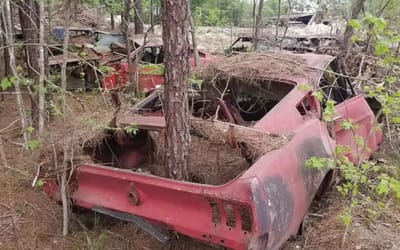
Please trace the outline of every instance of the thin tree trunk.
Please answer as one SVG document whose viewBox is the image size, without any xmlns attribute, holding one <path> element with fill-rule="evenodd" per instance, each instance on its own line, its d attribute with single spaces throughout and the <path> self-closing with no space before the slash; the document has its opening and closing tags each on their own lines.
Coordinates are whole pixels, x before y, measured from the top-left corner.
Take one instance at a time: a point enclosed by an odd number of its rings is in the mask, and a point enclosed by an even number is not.
<svg viewBox="0 0 400 250">
<path fill-rule="evenodd" d="M 254 39 L 254 50 L 257 51 L 258 47 L 259 38 L 260 34 L 259 34 L 262 23 L 262 12 L 263 8 L 264 0 L 259 0 L 258 12 L 256 20 L 256 23 Z"/>
<path fill-rule="evenodd" d="M 39 92 L 39 110 L 38 129 L 39 135 L 43 135 L 45 123 L 45 53 L 46 47 L 44 46 L 45 42 L 44 35 L 44 24 L 45 20 L 44 15 L 44 3 L 43 1 L 39 1 L 40 22 L 39 41 L 41 45 L 39 48 L 39 67 L 40 71 L 39 80 Z"/>
<path fill-rule="evenodd" d="M 166 161 L 169 177 L 180 180 L 188 180 L 189 148 L 190 140 L 188 116 L 189 116 L 188 97 L 187 81 L 189 73 L 189 44 L 188 37 L 189 27 L 188 4 L 187 0 L 163 0 L 161 3 L 163 22 L 162 21 L 163 31 L 163 39 L 165 55 L 165 83 L 164 88 L 165 101 L 166 137 Z"/>
<path fill-rule="evenodd" d="M 111 23 L 111 29 L 114 30 L 115 28 L 115 23 L 114 14 L 112 10 L 110 15 Z"/>
<path fill-rule="evenodd" d="M 15 57 L 14 47 L 10 46 L 7 50 L 9 55 L 10 63 L 9 62 L 13 77 L 15 78 L 14 82 L 14 86 L 16 94 L 17 104 L 21 120 L 22 133 L 23 135 L 25 145 L 27 145 L 30 137 L 27 131 L 27 119 L 25 113 L 24 107 L 23 100 L 19 84 L 19 78 L 16 66 Z M 7 45 L 11 45 L 14 44 L 12 29 L 12 18 L 10 10 L 10 0 L 5 0 L 4 4 L 3 15 L 3 20 L 6 31 L 5 34 L 7 38 Z"/>
<path fill-rule="evenodd" d="M 2 44 L 5 45 L 7 44 L 7 34 L 6 30 L 7 30 L 6 26 L 6 22 L 3 20 L 6 20 L 3 15 L 4 15 L 3 11 L 2 10 L 1 16 L 1 20 L 2 20 L 1 24 L 2 36 Z M 12 74 L 10 66 L 8 63 L 4 63 L 4 76 L 9 76 Z M 3 53 L 4 62 L 8 62 L 10 61 L 9 50 L 4 48 Z"/>
<path fill-rule="evenodd" d="M 280 43 L 280 50 L 282 50 L 283 46 L 283 42 L 286 36 L 288 30 L 289 24 L 289 20 L 292 13 L 293 7 L 291 0 L 288 0 L 289 10 L 288 8 L 287 19 L 285 25 L 285 29 L 282 37 Z"/>
<path fill-rule="evenodd" d="M 192 43 L 194 59 L 194 64 L 196 68 L 200 63 L 200 60 L 197 46 L 196 29 L 196 27 L 195 27 L 192 14 L 190 10 L 190 1 L 189 3 L 189 8 L 188 6 L 189 16 L 190 31 L 191 33 Z"/>
<path fill-rule="evenodd" d="M 276 46 L 278 42 L 279 30 L 280 19 L 281 13 L 281 0 L 278 0 L 278 13 L 276 25 L 276 30 L 275 39 L 274 46 Z"/>
<path fill-rule="evenodd" d="M 67 123 L 66 117 L 67 113 L 66 90 L 67 92 L 67 65 L 69 41 L 70 36 L 69 27 L 69 21 L 70 17 L 69 14 L 71 1 L 67 1 L 64 6 L 64 24 L 63 53 L 63 61 L 61 67 L 61 76 L 62 98 L 61 111 L 62 111 L 64 122 L 64 139 L 68 138 Z M 60 187 L 62 204 L 63 210 L 63 234 L 65 237 L 68 233 L 69 225 L 69 203 L 67 191 L 68 187 L 67 179 L 67 175 L 69 158 L 68 156 L 69 152 L 69 143 L 65 142 L 63 148 L 63 161 L 61 175 L 61 183 Z"/>
<path fill-rule="evenodd" d="M 63 154 L 63 159 L 61 179 L 61 195 L 63 211 L 63 234 L 65 237 L 68 233 L 69 221 L 69 207 L 67 193 L 67 178 L 68 156 L 68 143 L 64 143 Z M 64 131 L 65 135 L 64 138 L 67 138 L 67 133 L 66 122 L 67 122 L 65 118 L 67 110 L 66 100 L 67 76 L 66 72 L 67 70 L 67 61 L 68 57 L 66 51 L 68 50 L 69 38 L 69 27 L 65 25 L 64 30 L 63 53 L 63 61 L 61 69 L 61 82 L 63 94 L 62 101 L 62 111 L 64 118 Z"/>
<path fill-rule="evenodd" d="M 150 0 L 150 11 L 149 9 L 150 15 L 150 26 L 153 27 L 154 25 L 154 15 L 153 10 L 154 12 L 153 0 Z M 154 33 L 154 28 L 152 28 L 151 32 Z"/>
<path fill-rule="evenodd" d="M 389 5 L 392 1 L 393 0 L 387 0 L 387 1 L 381 8 L 377 14 L 377 17 L 380 17 L 383 13 L 384 11 Z"/>
<path fill-rule="evenodd" d="M 0 21 L 1 25 L 0 34 L 0 46 L 3 47 L 6 45 L 6 42 L 4 38 L 5 36 L 5 34 L 3 26 L 4 25 L 2 17 L 3 13 L 4 12 L 0 11 L 0 16 L 1 20 Z M 8 76 L 7 72 L 6 71 L 6 65 L 9 65 L 4 63 L 0 65 L 0 79 L 2 79 Z M 0 57 L 4 58 L 7 50 L 6 49 L 2 49 L 1 51 L 0 49 Z M 1 92 L 2 92 L 2 89 L 0 88 L 0 101 L 4 101 L 4 96 Z"/>
<path fill-rule="evenodd" d="M 348 51 L 351 45 L 350 40 L 352 36 L 354 31 L 352 27 L 348 24 L 347 23 L 346 29 L 344 34 L 342 43 L 343 45 L 343 51 Z M 359 15 L 363 7 L 365 0 L 355 0 L 355 2 L 353 6 L 352 11 L 350 18 L 350 20 L 352 19 L 356 19 Z"/>
<path fill-rule="evenodd" d="M 142 1 L 140 0 L 134 0 L 135 12 L 134 20 L 135 26 L 135 34 L 143 34 L 144 32 L 144 26 L 142 16 Z"/>
<path fill-rule="evenodd" d="M 122 31 L 124 35 L 127 50 L 128 70 L 128 82 L 127 86 L 130 91 L 134 92 L 135 87 L 134 86 L 134 75 L 132 69 L 132 61 L 130 55 L 132 50 L 130 40 L 129 28 L 130 20 L 131 0 L 125 0 L 125 7 L 122 19 Z"/>
<path fill-rule="evenodd" d="M 253 0 L 252 18 L 252 30 L 253 38 L 255 38 L 256 21 L 256 0 Z"/>
<path fill-rule="evenodd" d="M 17 1 L 19 16 L 22 30 L 24 37 L 24 43 L 31 43 L 35 44 L 39 43 L 39 27 L 40 23 L 39 12 L 39 7 L 37 2 L 33 0 L 26 0 L 24 1 Z M 38 84 L 39 80 L 40 71 L 39 66 L 39 50 L 38 46 L 31 46 L 27 45 L 24 46 L 25 52 L 25 61 L 27 66 L 27 70 L 29 78 L 33 80 L 34 84 Z M 39 99 L 38 92 L 34 91 L 33 95 L 31 97 L 32 121 L 32 125 L 38 130 L 39 116 L 39 110 L 38 105 Z"/>
</svg>

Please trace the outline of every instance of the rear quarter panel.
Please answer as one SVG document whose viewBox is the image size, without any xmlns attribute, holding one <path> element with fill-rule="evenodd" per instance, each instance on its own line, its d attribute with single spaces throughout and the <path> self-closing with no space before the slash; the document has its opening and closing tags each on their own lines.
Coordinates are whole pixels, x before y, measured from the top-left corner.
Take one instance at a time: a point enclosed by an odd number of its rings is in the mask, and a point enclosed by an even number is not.
<svg viewBox="0 0 400 250">
<path fill-rule="evenodd" d="M 328 169 L 319 170 L 307 168 L 305 165 L 306 160 L 313 156 L 322 157 L 329 157 L 332 155 L 335 145 L 334 141 L 329 137 L 327 127 L 317 119 L 311 119 L 304 123 L 305 124 L 295 131 L 295 135 L 287 145 L 279 149 L 266 154 L 255 163 L 241 178 L 256 178 L 259 180 L 256 188 L 252 187 L 253 195 L 258 195 L 259 197 L 253 197 L 253 201 L 257 198 L 255 216 L 258 223 L 265 223 L 259 226 L 260 231 L 265 230 L 268 234 L 268 249 L 277 249 L 292 235 L 296 234 L 299 227 L 319 187 L 328 171 Z"/>
</svg>

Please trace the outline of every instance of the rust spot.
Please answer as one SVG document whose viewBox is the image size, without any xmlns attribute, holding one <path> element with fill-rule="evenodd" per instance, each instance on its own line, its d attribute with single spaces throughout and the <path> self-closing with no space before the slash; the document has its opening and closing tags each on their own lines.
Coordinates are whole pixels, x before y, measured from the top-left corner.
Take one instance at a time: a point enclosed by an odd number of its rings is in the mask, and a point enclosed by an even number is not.
<svg viewBox="0 0 400 250">
<path fill-rule="evenodd" d="M 130 191 L 128 193 L 128 201 L 132 204 L 136 206 L 138 206 L 140 203 L 140 199 L 139 195 L 136 190 L 135 187 L 135 186 L 132 182 L 130 185 Z"/>
<path fill-rule="evenodd" d="M 274 176 L 267 178 L 264 182 L 264 191 L 266 195 L 267 199 L 267 204 L 271 218 L 272 226 L 276 232 L 278 238 L 286 233 L 290 225 L 294 211 L 294 202 L 293 197 L 288 188 L 286 184 L 280 176 Z"/>
<path fill-rule="evenodd" d="M 302 174 L 303 182 L 308 193 L 308 196 L 311 201 L 318 189 L 325 175 L 328 171 L 328 169 L 319 170 L 310 168 L 305 165 L 305 163 L 309 158 L 313 156 L 318 157 L 329 157 L 329 155 L 326 151 L 323 144 L 322 139 L 314 137 L 316 138 L 311 138 L 306 140 L 302 143 L 299 146 L 296 150 L 297 151 L 298 165 Z"/>
</svg>

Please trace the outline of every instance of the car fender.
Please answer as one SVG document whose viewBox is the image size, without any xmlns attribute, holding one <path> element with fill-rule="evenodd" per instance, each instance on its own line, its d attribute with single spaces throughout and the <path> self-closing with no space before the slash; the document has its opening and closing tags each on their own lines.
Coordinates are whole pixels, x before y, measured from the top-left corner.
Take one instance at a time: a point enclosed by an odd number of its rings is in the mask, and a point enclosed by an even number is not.
<svg viewBox="0 0 400 250">
<path fill-rule="evenodd" d="M 320 122 L 318 119 L 313 119 L 306 122 L 302 127 L 295 131 L 295 134 L 288 144 L 261 157 L 241 178 L 253 178 L 251 185 L 252 200 L 255 205 L 253 213 L 258 224 L 258 235 L 268 234 L 268 249 L 276 249 L 282 245 L 290 236 L 296 234 L 301 223 L 315 195 L 329 170 L 328 168 L 318 169 L 313 169 L 306 166 L 306 160 L 313 156 L 320 157 L 333 157 L 335 143 L 329 136 L 328 130 L 325 123 Z"/>
</svg>

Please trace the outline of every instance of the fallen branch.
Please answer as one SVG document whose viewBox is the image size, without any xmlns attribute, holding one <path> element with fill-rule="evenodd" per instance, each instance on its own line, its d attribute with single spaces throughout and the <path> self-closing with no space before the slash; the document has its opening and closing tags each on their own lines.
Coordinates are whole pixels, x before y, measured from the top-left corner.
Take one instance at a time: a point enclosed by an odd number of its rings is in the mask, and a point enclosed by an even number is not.
<svg viewBox="0 0 400 250">
<path fill-rule="evenodd" d="M 13 125 L 19 121 L 20 121 L 20 118 L 17 119 L 9 124 L 8 126 L 2 129 L 0 129 L 0 133 L 6 132 L 6 130 L 7 130 L 13 126 Z"/>
<path fill-rule="evenodd" d="M 0 135 L 0 158 L 2 162 L 2 164 L 5 168 L 9 168 L 6 156 L 3 145 L 2 141 L 2 137 Z"/>
</svg>

